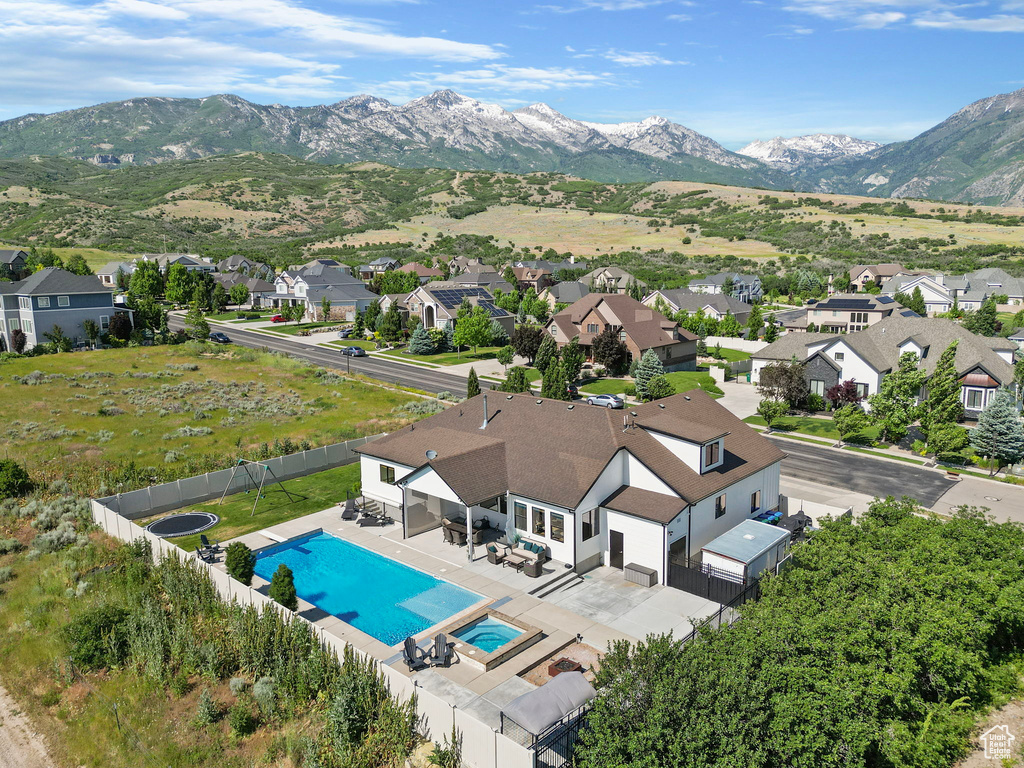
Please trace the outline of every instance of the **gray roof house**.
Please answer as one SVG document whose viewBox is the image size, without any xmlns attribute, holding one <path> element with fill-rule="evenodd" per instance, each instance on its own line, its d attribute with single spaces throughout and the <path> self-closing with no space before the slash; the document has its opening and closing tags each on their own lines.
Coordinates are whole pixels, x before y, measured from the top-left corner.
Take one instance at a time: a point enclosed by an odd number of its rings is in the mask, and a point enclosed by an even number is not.
<svg viewBox="0 0 1024 768">
<path fill-rule="evenodd" d="M 0 278 L 5 278 L 8 280 L 17 280 L 28 276 L 29 272 L 27 264 L 27 260 L 29 256 L 27 252 L 17 249 L 0 249 Z"/>
<path fill-rule="evenodd" d="M 370 280 L 376 275 L 392 270 L 397 269 L 402 266 L 401 261 L 390 257 L 382 256 L 372 261 L 368 264 L 358 265 L 357 270 L 358 276 L 363 280 Z"/>
<path fill-rule="evenodd" d="M 245 256 L 239 254 L 235 254 L 217 263 L 217 270 L 222 273 L 234 272 L 238 272 L 251 277 L 258 277 L 265 280 L 273 277 L 275 273 L 274 269 L 268 265 Z"/>
<path fill-rule="evenodd" d="M 690 281 L 688 287 L 693 293 L 716 294 L 721 294 L 723 286 L 727 280 L 731 279 L 733 283 L 731 295 L 736 298 L 749 303 L 760 300 L 762 296 L 761 282 L 759 277 L 729 272 L 722 272 L 702 278 L 696 278 Z"/>
<path fill-rule="evenodd" d="M 750 304 L 734 297 L 721 294 L 705 294 L 695 293 L 685 288 L 677 289 L 658 289 L 642 299 L 645 305 L 654 308 L 660 298 L 669 308 L 673 314 L 680 311 L 685 311 L 691 314 L 703 309 L 706 316 L 720 320 L 730 313 L 736 318 L 741 325 L 746 323 L 752 309 Z"/>
<path fill-rule="evenodd" d="M 353 320 L 356 312 L 363 311 L 380 297 L 368 290 L 363 282 L 343 269 L 318 263 L 305 267 L 295 273 L 283 272 L 275 281 L 276 293 L 270 298 L 273 306 L 305 304 L 309 317 L 319 317 L 321 310 L 321 302 L 325 295 L 332 304 L 331 318 Z"/>
<path fill-rule="evenodd" d="M 553 309 L 558 303 L 569 305 L 574 303 L 590 293 L 589 287 L 586 283 L 579 281 L 568 281 L 554 284 L 548 287 L 538 295 L 539 299 L 547 302 Z"/>
<path fill-rule="evenodd" d="M 130 311 L 115 307 L 113 293 L 94 276 L 79 276 L 65 270 L 51 267 L 34 273 L 24 280 L 11 283 L 0 283 L 0 336 L 7 350 L 12 350 L 12 333 L 19 329 L 26 336 L 26 349 L 47 341 L 45 334 L 59 326 L 65 335 L 75 341 L 86 341 L 83 324 L 87 320 L 93 320 L 102 331 L 106 331 L 111 317 L 116 313 L 124 312 L 131 316 Z"/>
<path fill-rule="evenodd" d="M 187 271 L 210 272 L 216 272 L 217 268 L 208 257 L 201 257 L 194 254 L 172 253 L 164 254 L 143 254 L 135 261 L 151 261 L 156 262 L 161 272 L 165 275 L 172 265 L 177 264 L 184 266 Z"/>
<path fill-rule="evenodd" d="M 133 263 L 127 262 L 114 261 L 108 263 L 95 272 L 96 276 L 105 287 L 117 288 L 118 284 L 118 272 L 122 273 L 129 277 L 134 271 L 135 267 Z"/>
<path fill-rule="evenodd" d="M 459 286 L 448 282 L 432 282 L 419 287 L 406 296 L 405 303 L 410 313 L 418 315 L 425 328 L 444 327 L 455 324 L 458 311 L 465 300 L 473 306 L 480 306 L 511 335 L 514 329 L 515 317 L 505 310 L 495 305 L 492 294 L 484 288 Z"/>
<path fill-rule="evenodd" d="M 794 358 L 806 364 L 805 376 L 810 390 L 819 394 L 840 381 L 854 380 L 865 398 L 879 391 L 883 377 L 897 368 L 901 354 L 911 352 L 918 356 L 922 370 L 930 375 L 942 353 L 955 339 L 958 343 L 955 363 L 962 386 L 962 398 L 967 418 L 975 418 L 988 403 L 998 388 L 1013 385 L 1016 344 L 1006 339 L 977 336 L 950 319 L 906 317 L 893 315 L 861 331 L 842 335 L 815 333 L 788 334 L 752 356 L 752 383 L 758 381 L 761 368 L 770 363 Z"/>
<path fill-rule="evenodd" d="M 597 292 L 614 293 L 626 293 L 632 283 L 638 285 L 643 292 L 647 287 L 645 283 L 634 278 L 630 273 L 616 266 L 608 266 L 597 268 L 582 276 L 579 280 L 588 286 L 590 290 Z"/>
<path fill-rule="evenodd" d="M 456 286 L 470 288 L 474 287 L 485 289 L 490 292 L 500 290 L 504 293 L 509 293 L 516 288 L 506 281 L 503 276 L 491 267 L 480 269 L 475 268 L 458 274 L 454 274 L 445 282 Z"/>
</svg>

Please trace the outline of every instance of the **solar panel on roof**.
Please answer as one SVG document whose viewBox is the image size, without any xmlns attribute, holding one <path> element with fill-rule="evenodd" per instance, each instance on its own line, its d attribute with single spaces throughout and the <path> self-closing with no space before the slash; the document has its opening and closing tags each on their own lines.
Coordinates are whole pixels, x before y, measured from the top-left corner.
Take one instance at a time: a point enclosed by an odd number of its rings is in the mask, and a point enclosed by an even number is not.
<svg viewBox="0 0 1024 768">
<path fill-rule="evenodd" d="M 832 300 L 819 304 L 817 308 L 822 309 L 838 309 L 861 310 L 871 308 L 871 301 L 859 299 L 839 299 Z"/>
</svg>

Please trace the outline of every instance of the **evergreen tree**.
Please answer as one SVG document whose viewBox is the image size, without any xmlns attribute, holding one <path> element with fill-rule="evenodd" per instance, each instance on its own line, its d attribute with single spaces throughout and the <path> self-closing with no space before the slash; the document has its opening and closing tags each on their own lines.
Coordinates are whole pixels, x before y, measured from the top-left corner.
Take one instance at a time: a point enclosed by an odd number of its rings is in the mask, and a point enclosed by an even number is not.
<svg viewBox="0 0 1024 768">
<path fill-rule="evenodd" d="M 353 335 L 357 338 L 363 339 L 365 335 L 365 312 L 357 311 L 356 314 L 353 326 Z"/>
<path fill-rule="evenodd" d="M 575 382 L 579 378 L 585 358 L 585 354 L 579 343 L 579 337 L 575 335 L 561 351 L 561 359 L 565 374 L 568 382 Z"/>
<path fill-rule="evenodd" d="M 402 321 L 397 304 L 393 302 L 387 311 L 383 314 L 380 325 L 381 336 L 385 341 L 392 342 L 398 341 L 402 336 Z"/>
<path fill-rule="evenodd" d="M 545 334 L 543 339 L 540 344 L 534 360 L 534 367 L 543 374 L 551 364 L 557 360 L 557 346 L 553 337 L 549 334 Z"/>
<path fill-rule="evenodd" d="M 1001 389 L 995 395 L 978 419 L 978 426 L 970 431 L 970 442 L 979 455 L 990 459 L 990 475 L 994 475 L 1000 466 L 1015 463 L 1024 457 L 1024 430 L 1015 399 L 1008 390 Z"/>
<path fill-rule="evenodd" d="M 665 372 L 662 363 L 653 349 L 648 349 L 643 354 L 636 369 L 635 378 L 635 386 L 638 397 L 643 401 L 648 401 L 652 399 L 649 390 L 649 383 L 655 376 L 663 376 Z"/>
<path fill-rule="evenodd" d="M 968 315 L 963 322 L 964 327 L 973 333 L 983 336 L 995 336 L 999 326 L 995 301 L 990 297 L 984 300 L 978 310 Z"/>
<path fill-rule="evenodd" d="M 905 437 L 909 427 L 916 419 L 919 409 L 917 405 L 917 394 L 924 382 L 924 372 L 918 368 L 919 358 L 912 352 L 907 352 L 900 356 L 898 369 L 884 376 L 879 392 L 869 398 L 871 409 L 871 419 L 879 428 L 882 439 L 892 443 L 897 443 Z"/>
<path fill-rule="evenodd" d="M 756 340 L 760 333 L 760 331 L 764 324 L 763 315 L 760 305 L 754 305 L 751 310 L 746 325 L 750 332 L 749 335 L 750 338 Z"/>
<path fill-rule="evenodd" d="M 225 556 L 225 566 L 228 573 L 243 584 L 249 586 L 255 571 L 255 557 L 249 548 L 243 542 L 237 541 L 228 545 Z"/>
<path fill-rule="evenodd" d="M 509 344 L 509 335 L 503 326 L 496 320 L 491 320 L 490 327 L 491 334 L 489 344 L 492 346 L 497 346 L 502 347 Z"/>
<path fill-rule="evenodd" d="M 716 335 L 728 337 L 739 337 L 742 333 L 742 329 L 739 322 L 729 311 L 719 324 Z"/>
<path fill-rule="evenodd" d="M 467 381 L 467 398 L 472 398 L 481 393 L 481 389 L 479 383 L 477 373 L 475 372 L 475 368 L 471 367 Z"/>
<path fill-rule="evenodd" d="M 329 321 L 330 319 L 332 308 L 332 302 L 328 295 L 324 294 L 321 299 L 321 321 Z"/>
<path fill-rule="evenodd" d="M 637 301 L 641 301 L 643 297 L 642 290 L 639 284 L 634 280 L 630 280 L 627 288 L 627 292 L 630 297 Z"/>
<path fill-rule="evenodd" d="M 188 336 L 195 340 L 204 340 L 209 337 L 210 327 L 201 309 L 198 304 L 194 302 L 185 317 L 185 331 Z"/>
<path fill-rule="evenodd" d="M 916 286 L 911 297 L 911 303 L 908 308 L 912 310 L 919 315 L 923 317 L 927 316 L 927 309 L 923 295 L 920 286 Z"/>
<path fill-rule="evenodd" d="M 542 383 L 542 396 L 558 400 L 568 400 L 567 382 L 563 366 L 559 360 L 555 357 L 550 363 L 544 372 Z"/>
<path fill-rule="evenodd" d="M 372 329 L 376 330 L 377 321 L 381 313 L 379 300 L 373 300 L 368 306 L 364 313 L 363 321 L 366 328 Z"/>
<path fill-rule="evenodd" d="M 779 332 L 778 327 L 774 321 L 775 320 L 771 320 L 766 324 L 763 340 L 768 343 L 772 343 L 778 340 L 779 336 Z"/>
<path fill-rule="evenodd" d="M 933 427 L 956 423 L 963 417 L 963 405 L 961 399 L 961 386 L 955 364 L 958 340 L 954 340 L 941 355 L 928 382 L 928 392 L 921 411 L 921 428 L 930 435 Z"/>
<path fill-rule="evenodd" d="M 505 380 L 497 389 L 500 391 L 510 393 L 529 393 L 531 389 L 524 367 L 514 366 L 508 372 Z"/>
<path fill-rule="evenodd" d="M 430 334 L 424 326 L 418 325 L 410 338 L 409 347 L 409 353 L 417 355 L 430 355 L 435 353 L 435 345 Z"/>
<path fill-rule="evenodd" d="M 281 563 L 273 575 L 268 592 L 269 597 L 288 609 L 294 611 L 298 609 L 298 601 L 294 583 L 293 571 L 285 564 Z"/>
</svg>

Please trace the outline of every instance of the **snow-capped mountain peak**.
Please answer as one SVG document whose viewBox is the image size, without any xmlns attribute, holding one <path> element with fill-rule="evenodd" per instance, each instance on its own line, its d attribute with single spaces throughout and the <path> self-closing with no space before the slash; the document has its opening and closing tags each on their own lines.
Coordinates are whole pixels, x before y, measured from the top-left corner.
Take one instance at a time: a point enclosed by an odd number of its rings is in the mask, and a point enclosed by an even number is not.
<svg viewBox="0 0 1024 768">
<path fill-rule="evenodd" d="M 819 165 L 829 161 L 862 154 L 878 149 L 882 145 L 876 142 L 854 138 L 846 135 L 826 134 L 815 134 L 790 138 L 776 137 L 767 141 L 755 141 L 738 150 L 738 154 L 754 158 L 781 169 L 788 170 Z"/>
</svg>

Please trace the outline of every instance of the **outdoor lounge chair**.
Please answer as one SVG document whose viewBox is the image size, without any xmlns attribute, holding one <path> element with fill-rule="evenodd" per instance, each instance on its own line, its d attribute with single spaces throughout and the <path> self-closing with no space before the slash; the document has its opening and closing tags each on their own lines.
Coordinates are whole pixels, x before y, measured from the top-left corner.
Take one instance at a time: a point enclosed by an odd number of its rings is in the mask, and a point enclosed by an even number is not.
<svg viewBox="0 0 1024 768">
<path fill-rule="evenodd" d="M 207 548 L 197 545 L 195 551 L 197 557 L 205 562 L 210 563 L 215 562 L 215 554 Z"/>
<path fill-rule="evenodd" d="M 426 668 L 429 666 L 426 652 L 420 649 L 417 645 L 415 640 L 412 636 L 408 636 L 404 641 L 403 650 L 403 659 L 411 672 Z"/>
<path fill-rule="evenodd" d="M 488 562 L 493 565 L 497 565 L 501 563 L 505 556 L 505 551 L 500 551 L 496 544 L 488 544 L 486 548 Z"/>
<path fill-rule="evenodd" d="M 361 527 L 368 527 L 383 526 L 385 523 L 384 518 L 364 513 L 364 515 L 358 520 L 357 525 Z"/>
<path fill-rule="evenodd" d="M 444 633 L 438 633 L 435 637 L 432 652 L 429 658 L 429 662 L 430 666 L 442 666 L 446 667 L 450 666 L 454 650 L 455 643 L 448 640 Z"/>
<path fill-rule="evenodd" d="M 200 540 L 203 547 L 213 553 L 219 553 L 221 550 L 220 542 L 215 540 L 212 544 L 205 534 L 200 534 Z"/>
<path fill-rule="evenodd" d="M 522 572 L 527 576 L 533 578 L 538 578 L 542 573 L 542 562 L 539 558 L 535 560 L 529 561 L 523 566 Z"/>
<path fill-rule="evenodd" d="M 361 510 L 356 504 L 356 499 L 348 499 L 345 503 L 345 505 L 341 515 L 342 520 L 356 520 Z"/>
</svg>

